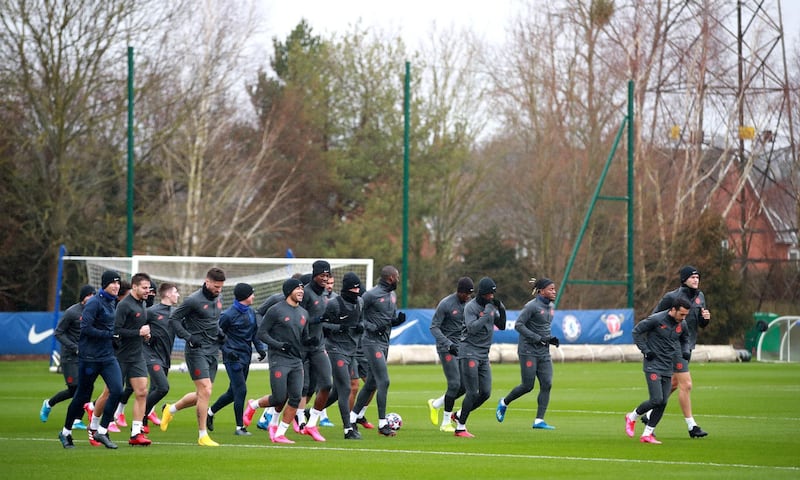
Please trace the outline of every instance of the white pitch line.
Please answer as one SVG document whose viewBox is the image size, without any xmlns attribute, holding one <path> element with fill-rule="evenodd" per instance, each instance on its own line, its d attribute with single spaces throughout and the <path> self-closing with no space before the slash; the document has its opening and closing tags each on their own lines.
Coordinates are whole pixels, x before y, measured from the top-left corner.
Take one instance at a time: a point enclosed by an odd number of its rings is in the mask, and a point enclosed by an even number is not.
<svg viewBox="0 0 800 480">
<path fill-rule="evenodd" d="M 543 455 L 503 454 L 472 452 L 464 452 L 394 449 L 347 448 L 341 447 L 309 446 L 295 444 L 291 446 L 263 444 L 253 445 L 241 444 L 221 445 L 220 448 L 257 448 L 280 449 L 353 452 L 370 453 L 408 454 L 412 455 L 457 456 L 465 456 L 485 458 L 503 458 L 533 460 L 547 460 L 634 464 L 657 464 L 670 466 L 681 465 L 686 466 L 716 468 L 756 469 L 761 470 L 766 469 L 780 471 L 800 471 L 800 466 L 789 466 L 755 465 L 728 463 L 708 462 L 671 461 L 648 459 L 637 459 Z M 0 441 L 29 441 L 55 442 L 58 438 L 16 438 L 0 437 Z M 197 447 L 196 443 L 168 442 L 157 442 L 152 445 Z"/>
</svg>

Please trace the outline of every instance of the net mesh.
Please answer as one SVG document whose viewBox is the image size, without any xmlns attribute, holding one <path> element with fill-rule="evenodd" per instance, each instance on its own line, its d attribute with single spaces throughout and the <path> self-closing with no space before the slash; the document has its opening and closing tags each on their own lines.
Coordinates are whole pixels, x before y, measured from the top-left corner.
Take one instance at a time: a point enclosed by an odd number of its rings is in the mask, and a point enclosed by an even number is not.
<svg viewBox="0 0 800 480">
<path fill-rule="evenodd" d="M 70 291 L 79 289 L 81 285 L 88 283 L 100 289 L 102 273 L 107 270 L 114 270 L 120 273 L 123 280 L 129 280 L 134 273 L 146 273 L 159 285 L 163 282 L 176 283 L 182 298 L 201 288 L 209 268 L 219 267 L 227 274 L 222 293 L 224 309 L 233 303 L 233 291 L 236 283 L 247 283 L 253 286 L 255 297 L 254 306 L 258 306 L 269 296 L 280 291 L 284 281 L 295 274 L 311 273 L 313 262 L 317 259 L 287 258 L 239 258 L 205 257 L 138 256 L 128 257 L 89 257 L 65 256 L 64 261 L 64 288 Z M 331 272 L 335 279 L 334 292 L 338 292 L 341 287 L 340 280 L 344 274 L 351 271 L 357 274 L 366 288 L 371 288 L 373 273 L 373 259 L 325 259 L 331 264 Z M 174 353 L 179 354 L 183 351 L 183 340 L 176 339 Z M 72 304 L 66 298 L 64 308 Z"/>
<path fill-rule="evenodd" d="M 792 362 L 800 362 L 800 317 L 796 316 L 784 316 L 771 321 L 766 331 L 763 332 L 758 346 L 757 359 L 761 361 Z"/>
</svg>

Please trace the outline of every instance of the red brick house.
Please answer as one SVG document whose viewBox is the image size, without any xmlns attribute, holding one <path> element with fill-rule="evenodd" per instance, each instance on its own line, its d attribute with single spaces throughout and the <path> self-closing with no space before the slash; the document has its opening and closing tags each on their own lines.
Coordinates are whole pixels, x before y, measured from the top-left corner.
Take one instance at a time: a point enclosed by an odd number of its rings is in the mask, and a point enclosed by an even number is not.
<svg viewBox="0 0 800 480">
<path fill-rule="evenodd" d="M 724 215 L 729 234 L 726 247 L 736 252 L 736 258 L 743 259 L 746 267 L 756 270 L 765 270 L 775 263 L 791 261 L 800 261 L 800 249 L 798 245 L 798 186 L 792 180 L 788 151 L 784 152 L 785 158 L 779 154 L 773 153 L 771 162 L 757 161 L 747 178 L 740 192 L 732 203 L 731 201 L 741 177 L 741 170 L 734 163 L 724 172 L 720 188 L 715 191 L 710 201 L 710 207 Z"/>
</svg>

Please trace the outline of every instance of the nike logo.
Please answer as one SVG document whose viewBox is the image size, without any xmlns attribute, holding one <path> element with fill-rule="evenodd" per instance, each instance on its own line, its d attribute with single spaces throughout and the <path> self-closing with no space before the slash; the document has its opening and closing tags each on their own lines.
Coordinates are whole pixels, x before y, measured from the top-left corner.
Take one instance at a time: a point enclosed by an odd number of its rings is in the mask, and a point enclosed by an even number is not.
<svg viewBox="0 0 800 480">
<path fill-rule="evenodd" d="M 52 335 L 55 329 L 48 329 L 38 333 L 37 334 L 35 325 L 32 325 L 28 335 L 28 339 L 29 343 L 34 345 L 39 343 L 43 341 Z"/>
<path fill-rule="evenodd" d="M 339 316 L 339 320 L 345 320 L 350 316 L 346 315 L 344 316 Z"/>
<path fill-rule="evenodd" d="M 405 322 L 405 323 L 397 327 L 392 328 L 390 338 L 391 339 L 395 338 L 400 335 L 405 331 L 413 326 L 418 323 L 418 319 L 416 319 L 409 322 Z"/>
</svg>

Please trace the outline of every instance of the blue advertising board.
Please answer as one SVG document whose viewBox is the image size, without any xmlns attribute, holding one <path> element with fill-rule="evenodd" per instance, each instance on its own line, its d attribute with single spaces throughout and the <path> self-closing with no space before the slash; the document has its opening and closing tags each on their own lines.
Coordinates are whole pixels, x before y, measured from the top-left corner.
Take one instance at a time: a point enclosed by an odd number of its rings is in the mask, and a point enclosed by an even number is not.
<svg viewBox="0 0 800 480">
<path fill-rule="evenodd" d="M 631 333 L 634 323 L 632 309 L 611 309 L 607 310 L 556 310 L 552 326 L 552 334 L 560 339 L 562 344 L 633 344 Z M 3 334 L 0 338 L 0 355 L 49 355 L 53 346 L 54 316 L 53 312 L 15 312 L 11 313 L 0 313 L 0 330 Z M 405 309 L 407 321 L 403 324 L 392 329 L 391 345 L 433 345 L 435 341 L 429 330 L 435 309 Z M 505 331 L 497 330 L 494 336 L 494 343 L 517 343 L 518 335 L 513 326 L 519 314 L 519 310 L 508 310 L 507 315 L 507 326 Z"/>
</svg>

